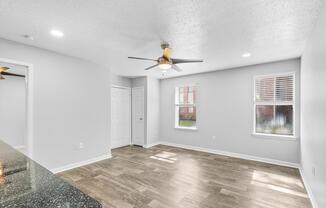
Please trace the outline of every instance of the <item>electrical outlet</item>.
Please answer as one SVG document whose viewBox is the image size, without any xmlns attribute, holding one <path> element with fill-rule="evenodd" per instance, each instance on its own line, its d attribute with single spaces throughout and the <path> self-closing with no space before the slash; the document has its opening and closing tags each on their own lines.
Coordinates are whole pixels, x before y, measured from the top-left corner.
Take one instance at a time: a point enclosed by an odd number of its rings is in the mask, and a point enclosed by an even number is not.
<svg viewBox="0 0 326 208">
<path fill-rule="evenodd" d="M 312 175 L 315 176 L 316 175 L 316 171 L 315 167 L 312 167 Z"/>
</svg>

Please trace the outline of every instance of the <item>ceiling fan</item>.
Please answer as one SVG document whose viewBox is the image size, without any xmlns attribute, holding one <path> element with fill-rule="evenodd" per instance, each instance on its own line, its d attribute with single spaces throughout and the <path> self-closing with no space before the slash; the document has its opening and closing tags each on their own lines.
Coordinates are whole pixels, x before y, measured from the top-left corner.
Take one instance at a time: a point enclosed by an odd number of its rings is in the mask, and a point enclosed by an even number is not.
<svg viewBox="0 0 326 208">
<path fill-rule="evenodd" d="M 156 64 L 149 67 L 145 68 L 145 70 L 148 70 L 158 66 L 162 71 L 162 72 L 166 72 L 167 70 L 171 68 L 179 72 L 183 71 L 182 70 L 177 64 L 190 63 L 204 62 L 203 61 L 202 59 L 179 59 L 173 58 L 171 57 L 172 53 L 172 49 L 170 48 L 168 43 L 163 43 L 162 42 L 161 47 L 163 50 L 163 56 L 160 57 L 156 59 L 145 58 L 137 57 L 127 57 L 131 59 L 143 60 L 147 60 L 156 62 Z"/>
<path fill-rule="evenodd" d="M 5 67 L 0 66 L 0 80 L 3 79 L 5 79 L 4 76 L 11 76 L 22 77 L 26 77 L 23 75 L 13 73 L 5 72 L 9 69 L 11 68 Z"/>
</svg>

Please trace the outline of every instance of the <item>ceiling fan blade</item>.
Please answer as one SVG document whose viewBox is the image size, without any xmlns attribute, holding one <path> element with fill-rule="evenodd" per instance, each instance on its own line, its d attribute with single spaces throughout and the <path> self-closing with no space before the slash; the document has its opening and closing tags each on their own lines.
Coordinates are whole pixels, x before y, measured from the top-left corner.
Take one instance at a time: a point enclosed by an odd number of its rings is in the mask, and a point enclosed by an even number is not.
<svg viewBox="0 0 326 208">
<path fill-rule="evenodd" d="M 165 48 L 163 52 L 163 57 L 168 60 L 171 60 L 172 51 L 171 48 Z"/>
<path fill-rule="evenodd" d="M 0 73 L 5 71 L 9 69 L 8 67 L 0 67 Z"/>
<path fill-rule="evenodd" d="M 7 72 L 2 72 L 1 75 L 12 76 L 21 77 L 25 77 L 25 75 L 16 74 Z"/>
<path fill-rule="evenodd" d="M 201 59 L 174 59 L 172 58 L 173 65 L 174 64 L 189 63 L 196 63 L 203 62 L 203 60 Z"/>
<path fill-rule="evenodd" d="M 127 57 L 130 59 L 145 60 L 156 61 L 157 63 L 157 60 L 155 59 L 146 58 L 136 57 Z"/>
<path fill-rule="evenodd" d="M 158 66 L 160 64 L 155 64 L 155 65 L 145 68 L 145 70 L 149 70 L 150 69 Z"/>
<path fill-rule="evenodd" d="M 180 72 L 182 71 L 182 69 L 176 65 L 173 64 L 172 67 L 175 71 Z"/>
</svg>

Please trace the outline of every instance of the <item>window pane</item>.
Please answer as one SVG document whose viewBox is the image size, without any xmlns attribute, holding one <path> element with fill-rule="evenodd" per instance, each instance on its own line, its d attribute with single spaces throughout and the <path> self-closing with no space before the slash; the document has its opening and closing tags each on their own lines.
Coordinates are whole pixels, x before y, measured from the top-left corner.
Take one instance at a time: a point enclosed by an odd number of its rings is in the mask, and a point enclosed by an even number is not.
<svg viewBox="0 0 326 208">
<path fill-rule="evenodd" d="M 276 100 L 279 101 L 293 101 L 293 90 L 294 92 L 293 85 L 293 75 L 288 75 L 290 76 L 284 76 L 276 77 L 276 90 L 275 88 L 276 94 Z"/>
<path fill-rule="evenodd" d="M 293 108 L 291 105 L 287 105 L 275 106 L 275 112 L 274 111 L 274 106 L 259 105 L 257 106 L 256 107 L 256 133 L 276 134 L 281 135 L 293 135 Z"/>
<path fill-rule="evenodd" d="M 190 91 L 188 93 L 188 104 L 194 104 L 194 92 Z"/>
<path fill-rule="evenodd" d="M 284 105 L 280 106 L 276 106 L 276 111 L 274 127 L 274 133 L 276 134 L 289 135 L 293 135 L 293 107 L 290 105 Z"/>
<path fill-rule="evenodd" d="M 255 98 L 256 101 L 263 101 L 265 102 L 270 101 L 274 101 L 274 91 L 275 81 L 274 77 L 268 77 L 264 78 L 256 79 L 255 84 L 255 89 L 256 93 Z"/>
<path fill-rule="evenodd" d="M 190 107 L 179 107 L 179 126 L 182 127 L 196 127 L 196 107 L 192 107 L 194 106 Z"/>
<path fill-rule="evenodd" d="M 269 106 L 260 105 L 256 106 L 256 133 L 264 133 L 271 134 L 273 131 L 273 126 L 274 110 L 274 106 Z"/>
<path fill-rule="evenodd" d="M 185 86 L 187 87 L 180 87 L 179 90 L 179 104 L 195 104 L 195 87 L 191 87 Z"/>
<path fill-rule="evenodd" d="M 179 90 L 179 104 L 186 104 L 184 102 L 185 88 L 186 87 L 180 87 Z"/>
</svg>

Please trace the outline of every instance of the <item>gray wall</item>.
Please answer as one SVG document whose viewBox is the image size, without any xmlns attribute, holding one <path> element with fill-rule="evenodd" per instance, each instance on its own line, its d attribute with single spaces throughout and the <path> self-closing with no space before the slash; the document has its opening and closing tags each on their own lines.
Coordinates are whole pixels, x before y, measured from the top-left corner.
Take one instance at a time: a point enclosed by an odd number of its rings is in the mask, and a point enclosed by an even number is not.
<svg viewBox="0 0 326 208">
<path fill-rule="evenodd" d="M 26 95 L 25 78 L 5 76 L 6 80 L 0 80 L 0 139 L 11 145 L 15 147 L 21 147 L 25 146 L 26 140 L 26 110 L 25 112 L 26 104 Z M 11 65 L 10 67 L 10 71 L 15 70 L 14 73 L 25 74 L 26 67 Z M 8 66 L 8 64 L 0 62 L 0 66 Z"/>
<path fill-rule="evenodd" d="M 254 76 L 258 75 L 279 73 L 282 72 L 296 72 L 296 78 L 297 84 L 299 84 L 300 70 L 300 59 L 296 59 L 286 61 L 270 63 L 258 65 L 194 75 L 176 78 L 161 80 L 161 102 L 160 113 L 161 117 L 160 124 L 160 140 L 172 143 L 182 144 L 243 154 L 294 163 L 299 163 L 299 140 L 290 140 L 285 138 L 281 138 L 257 136 L 252 135 L 253 131 L 253 97 Z M 197 131 L 176 129 L 174 127 L 175 115 L 174 100 L 175 86 L 184 85 L 193 83 L 197 84 Z M 299 132 L 299 119 L 300 115 L 299 102 L 299 86 L 297 86 L 296 101 L 297 135 Z M 216 135 L 216 139 L 212 138 Z"/>
<path fill-rule="evenodd" d="M 325 160 L 326 156 L 326 136 L 325 132 L 326 122 L 326 43 L 325 39 L 326 35 L 326 5 L 324 5 L 322 9 L 317 23 L 310 39 L 307 43 L 302 59 L 302 77 L 301 81 L 302 93 L 301 99 L 302 111 L 302 127 L 301 136 L 302 134 L 301 145 L 302 156 L 301 158 L 304 175 L 310 185 L 314 195 L 320 208 L 326 207 L 326 164 Z M 315 176 L 313 175 L 313 168 L 315 168 Z"/>
<path fill-rule="evenodd" d="M 34 158 L 43 165 L 48 168 L 56 168 L 73 163 L 83 161 L 109 153 L 110 117 L 110 71 L 95 64 L 84 60 L 59 54 L 45 50 L 16 43 L 0 39 L 0 57 L 17 60 L 34 64 Z M 78 148 L 80 142 L 84 143 L 84 149 Z"/>
</svg>

